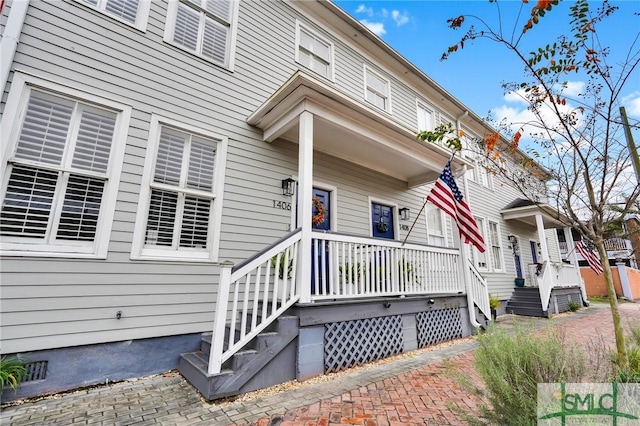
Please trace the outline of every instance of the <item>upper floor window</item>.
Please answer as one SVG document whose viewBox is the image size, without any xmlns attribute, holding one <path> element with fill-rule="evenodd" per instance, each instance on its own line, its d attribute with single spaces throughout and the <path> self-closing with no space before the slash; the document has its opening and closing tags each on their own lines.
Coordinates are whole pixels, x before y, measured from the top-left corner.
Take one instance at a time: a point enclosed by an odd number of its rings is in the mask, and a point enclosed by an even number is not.
<svg viewBox="0 0 640 426">
<path fill-rule="evenodd" d="M 18 115 L 21 119 L 16 128 L 9 131 L 12 148 L 8 157 L 2 164 L 6 181 L 2 187 L 0 221 L 0 233 L 4 251 L 54 254 L 61 253 L 106 256 L 107 248 L 114 208 L 127 123 L 130 112 L 129 108 L 116 109 L 113 104 L 105 105 L 28 86 L 18 77 L 14 82 L 22 93 Z M 3 122 L 3 131 L 12 124 Z"/>
<path fill-rule="evenodd" d="M 167 15 L 167 23 L 165 31 L 165 40 L 199 56 L 223 66 L 231 68 L 230 59 L 235 12 L 234 3 L 230 0 L 175 0 L 170 2 Z"/>
<path fill-rule="evenodd" d="M 364 68 L 365 81 L 365 99 L 379 108 L 388 112 L 390 112 L 390 81 L 366 67 Z"/>
<path fill-rule="evenodd" d="M 435 129 L 434 122 L 435 118 L 433 109 L 430 108 L 418 101 L 417 106 L 417 115 L 418 131 L 431 131 Z"/>
<path fill-rule="evenodd" d="M 309 29 L 297 22 L 296 47 L 296 61 L 305 67 L 329 79 L 333 79 L 333 45 Z"/>
<path fill-rule="evenodd" d="M 86 3 L 110 15 L 143 31 L 145 30 L 149 13 L 150 1 L 146 0 L 82 0 Z"/>
<path fill-rule="evenodd" d="M 153 117 L 152 132 L 144 174 L 139 213 L 136 223 L 134 257 L 149 258 L 171 258 L 191 260 L 216 260 L 219 229 L 224 158 L 226 150 L 226 140 L 198 129 L 179 127 L 169 121 Z"/>
</svg>

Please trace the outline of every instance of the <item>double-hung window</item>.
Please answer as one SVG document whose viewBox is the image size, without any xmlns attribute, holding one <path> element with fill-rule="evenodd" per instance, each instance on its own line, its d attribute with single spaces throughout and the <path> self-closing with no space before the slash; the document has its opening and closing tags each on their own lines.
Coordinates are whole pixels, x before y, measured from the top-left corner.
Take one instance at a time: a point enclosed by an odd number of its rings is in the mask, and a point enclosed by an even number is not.
<svg viewBox="0 0 640 426">
<path fill-rule="evenodd" d="M 365 99 L 379 108 L 390 113 L 390 83 L 389 81 L 365 66 L 364 72 L 365 76 Z"/>
<path fill-rule="evenodd" d="M 6 111 L 2 125 L 3 131 L 8 131 L 10 148 L 7 159 L 2 162 L 4 182 L 1 194 L 0 231 L 3 253 L 53 255 L 106 256 L 124 144 L 130 108 L 113 105 L 103 105 L 70 96 L 55 94 L 42 88 L 29 86 L 17 73 L 9 100 L 20 99 L 13 118 Z M 7 102 L 7 111 L 16 106 Z"/>
<path fill-rule="evenodd" d="M 140 208 L 137 220 L 134 251 L 134 257 L 146 258 L 173 258 L 187 260 L 215 260 L 219 227 L 222 185 L 222 170 L 226 147 L 226 140 L 217 136 L 189 128 L 179 127 L 170 122 L 156 117 L 152 122 L 152 134 L 141 194 Z"/>
<path fill-rule="evenodd" d="M 88 4 L 109 15 L 117 19 L 135 27 L 143 31 L 145 30 L 148 18 L 150 4 L 150 0 L 81 0 L 85 3 Z"/>
<path fill-rule="evenodd" d="M 417 115 L 418 131 L 430 131 L 434 130 L 434 111 L 430 108 L 418 101 L 417 106 Z"/>
<path fill-rule="evenodd" d="M 491 249 L 493 271 L 503 271 L 503 258 L 500 237 L 499 227 L 498 223 L 491 221 L 488 222 L 489 228 L 489 237 Z"/>
<path fill-rule="evenodd" d="M 230 54 L 234 27 L 235 3 L 231 0 L 173 0 L 169 5 L 164 39 L 168 42 L 222 66 L 231 68 L 230 61 Z"/>
<path fill-rule="evenodd" d="M 305 67 L 328 79 L 333 79 L 333 45 L 315 33 L 298 22 L 297 25 L 297 38 L 296 61 Z"/>
<path fill-rule="evenodd" d="M 431 203 L 427 203 L 426 208 L 427 234 L 427 243 L 429 244 L 443 247 L 447 245 L 445 230 L 446 224 L 443 211 Z"/>
<path fill-rule="evenodd" d="M 471 250 L 471 254 L 473 261 L 474 265 L 480 270 L 488 270 L 489 268 L 487 257 L 487 251 L 482 253 L 474 246 Z M 474 217 L 477 223 L 480 232 L 482 235 L 486 243 L 485 219 L 480 217 Z"/>
</svg>

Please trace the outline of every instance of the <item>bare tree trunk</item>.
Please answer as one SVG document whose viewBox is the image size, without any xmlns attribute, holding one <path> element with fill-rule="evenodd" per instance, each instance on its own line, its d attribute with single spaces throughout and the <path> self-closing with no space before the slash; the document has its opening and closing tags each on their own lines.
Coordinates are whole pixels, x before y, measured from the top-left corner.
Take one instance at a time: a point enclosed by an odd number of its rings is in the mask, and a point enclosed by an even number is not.
<svg viewBox="0 0 640 426">
<path fill-rule="evenodd" d="M 618 358 L 618 367 L 623 370 L 626 370 L 628 366 L 628 357 L 623 328 L 621 322 L 617 297 L 613 281 L 612 274 L 606 250 L 604 246 L 604 241 L 601 241 L 597 244 L 596 244 L 604 270 L 604 274 L 613 322 L 614 330 L 616 341 L 616 346 Z"/>
</svg>

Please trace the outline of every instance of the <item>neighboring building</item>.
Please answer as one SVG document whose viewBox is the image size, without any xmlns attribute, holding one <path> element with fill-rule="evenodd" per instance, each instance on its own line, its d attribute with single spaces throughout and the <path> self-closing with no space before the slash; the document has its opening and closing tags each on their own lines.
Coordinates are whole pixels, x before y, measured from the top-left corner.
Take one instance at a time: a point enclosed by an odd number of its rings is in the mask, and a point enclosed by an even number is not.
<svg viewBox="0 0 640 426">
<path fill-rule="evenodd" d="M 544 316 L 565 309 L 567 301 L 581 297 L 575 258 L 562 262 L 553 210 L 521 201 L 522 194 L 488 172 L 470 149 L 451 163 L 487 241 L 486 254 L 461 247 L 454 223 L 429 204 L 411 228 L 432 185 L 451 155 L 445 147 L 416 141 L 415 133 L 449 121 L 465 132 L 467 145 L 491 129 L 456 99 L 337 6 L 327 1 L 170 1 L 69 0 L 48 2 L 7 1 L 2 3 L 2 175 L 0 225 L 2 248 L 1 353 L 17 353 L 30 361 L 30 380 L 8 399 L 169 370 L 176 367 L 210 399 L 235 394 L 287 380 L 306 378 L 469 334 L 489 317 L 488 292 L 510 301 L 507 310 Z M 512 294 L 515 277 L 522 276 L 538 307 L 520 303 Z M 544 195 L 544 184 L 521 170 L 511 166 Z"/>
</svg>

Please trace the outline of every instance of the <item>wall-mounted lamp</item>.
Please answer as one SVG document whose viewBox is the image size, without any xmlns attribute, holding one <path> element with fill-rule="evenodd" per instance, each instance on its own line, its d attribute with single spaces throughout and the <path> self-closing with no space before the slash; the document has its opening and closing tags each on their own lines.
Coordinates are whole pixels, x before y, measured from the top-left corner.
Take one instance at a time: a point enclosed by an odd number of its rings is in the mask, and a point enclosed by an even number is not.
<svg viewBox="0 0 640 426">
<path fill-rule="evenodd" d="M 405 207 L 399 209 L 400 219 L 404 221 L 406 221 L 410 219 L 410 209 Z"/>
<path fill-rule="evenodd" d="M 514 235 L 508 235 L 508 241 L 512 244 L 518 243 L 517 242 L 517 237 Z"/>
<path fill-rule="evenodd" d="M 291 178 L 287 178 L 287 179 L 282 180 L 282 187 L 283 195 L 288 196 L 293 196 L 295 192 L 295 185 L 296 181 L 295 180 Z"/>
</svg>

